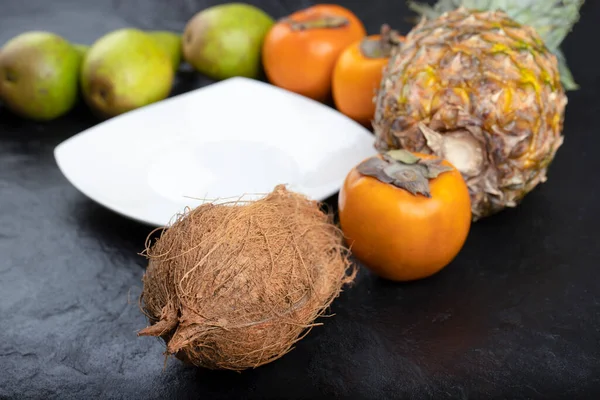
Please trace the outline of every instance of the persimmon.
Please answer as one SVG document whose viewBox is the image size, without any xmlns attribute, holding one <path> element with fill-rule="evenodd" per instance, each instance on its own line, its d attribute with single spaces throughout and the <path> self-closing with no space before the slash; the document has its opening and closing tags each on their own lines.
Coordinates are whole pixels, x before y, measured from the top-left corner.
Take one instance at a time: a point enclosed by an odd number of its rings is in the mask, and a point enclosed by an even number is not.
<svg viewBox="0 0 600 400">
<path fill-rule="evenodd" d="M 375 108 L 374 97 L 382 79 L 383 71 L 389 60 L 392 49 L 405 39 L 398 32 L 391 30 L 388 25 L 383 25 L 380 34 L 372 35 L 363 38 L 356 41 L 343 50 L 336 62 L 332 78 L 332 91 L 334 103 L 337 109 L 344 114 L 365 126 L 369 126 L 374 116 Z"/>
<path fill-rule="evenodd" d="M 295 12 L 276 22 L 266 35 L 263 43 L 262 54 L 263 66 L 267 79 L 274 85 L 319 101 L 325 101 L 330 97 L 332 75 L 336 60 L 341 52 L 350 44 L 366 35 L 366 30 L 361 20 L 350 10 L 342 6 L 331 4 L 319 4 Z"/>
<path fill-rule="evenodd" d="M 350 171 L 339 193 L 339 210 L 340 226 L 353 255 L 377 275 L 393 281 L 409 281 L 426 278 L 438 272 L 449 264 L 458 254 L 466 241 L 471 225 L 471 212 L 469 190 L 460 172 L 447 161 L 428 154 L 414 153 L 403 150 L 392 150 L 365 160 Z"/>
</svg>

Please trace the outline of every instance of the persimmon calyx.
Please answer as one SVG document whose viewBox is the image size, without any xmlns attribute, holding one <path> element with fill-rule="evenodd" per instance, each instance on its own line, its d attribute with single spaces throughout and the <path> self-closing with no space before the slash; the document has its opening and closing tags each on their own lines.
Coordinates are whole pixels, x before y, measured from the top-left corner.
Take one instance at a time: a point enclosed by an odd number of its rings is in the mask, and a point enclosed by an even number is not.
<svg viewBox="0 0 600 400">
<path fill-rule="evenodd" d="M 452 171 L 451 167 L 442 164 L 442 159 L 438 158 L 428 159 L 423 159 L 406 150 L 400 149 L 398 150 L 391 150 L 382 154 L 382 158 L 376 157 L 372 157 L 364 161 L 357 166 L 357 171 L 364 175 L 373 177 L 384 183 L 391 184 L 399 188 L 406 190 L 414 195 L 420 194 L 429 198 L 431 197 L 429 179 L 433 179 L 437 177 L 442 173 Z"/>
<path fill-rule="evenodd" d="M 328 16 L 321 16 L 301 21 L 286 19 L 282 20 L 289 25 L 293 31 L 300 31 L 312 29 L 333 29 L 340 28 L 349 24 L 350 22 L 348 18 L 341 16 L 326 15 Z"/>
<path fill-rule="evenodd" d="M 381 28 L 381 34 L 379 39 L 375 39 L 366 37 L 360 42 L 360 50 L 363 57 L 371 59 L 384 58 L 389 58 L 393 49 L 402 43 L 402 39 L 400 35 L 397 31 L 391 29 L 390 25 L 384 24 Z"/>
</svg>

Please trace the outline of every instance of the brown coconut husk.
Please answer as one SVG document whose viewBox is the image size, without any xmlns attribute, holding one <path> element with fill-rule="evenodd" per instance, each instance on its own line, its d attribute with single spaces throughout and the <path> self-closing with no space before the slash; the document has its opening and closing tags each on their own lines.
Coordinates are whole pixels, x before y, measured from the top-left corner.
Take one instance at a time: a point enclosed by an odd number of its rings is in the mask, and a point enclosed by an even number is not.
<svg viewBox="0 0 600 400">
<path fill-rule="evenodd" d="M 257 367 L 282 357 L 317 324 L 315 320 L 324 313 L 345 284 L 353 281 L 356 271 L 349 260 L 349 253 L 343 244 L 341 231 L 333 224 L 331 215 L 322 211 L 317 203 L 280 185 L 271 193 L 259 200 L 229 204 L 206 203 L 179 216 L 172 226 L 164 230 L 153 246 L 147 245 L 145 253 L 150 262 L 143 278 L 143 292 L 140 298 L 140 304 L 150 323 L 139 335 L 161 337 L 166 343 L 167 355 L 171 354 L 188 363 L 205 368 L 239 370 Z"/>
</svg>

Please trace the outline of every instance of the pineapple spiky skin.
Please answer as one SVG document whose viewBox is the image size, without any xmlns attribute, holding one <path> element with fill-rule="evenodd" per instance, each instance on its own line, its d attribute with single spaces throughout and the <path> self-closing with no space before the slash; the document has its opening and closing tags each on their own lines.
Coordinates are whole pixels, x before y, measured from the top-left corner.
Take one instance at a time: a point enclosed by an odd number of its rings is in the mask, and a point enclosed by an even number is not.
<svg viewBox="0 0 600 400">
<path fill-rule="evenodd" d="M 376 109 L 373 124 L 376 139 L 375 146 L 380 151 L 399 148 L 436 155 L 447 159 L 461 171 L 471 193 L 473 220 L 493 215 L 506 207 L 514 207 L 536 186 L 547 179 L 547 170 L 563 140 L 562 131 L 567 98 L 562 87 L 556 59 L 533 28 L 519 24 L 500 11 L 474 11 L 462 7 L 432 20 L 423 19 L 406 37 L 405 42 L 397 48 L 385 70 L 376 99 Z"/>
</svg>

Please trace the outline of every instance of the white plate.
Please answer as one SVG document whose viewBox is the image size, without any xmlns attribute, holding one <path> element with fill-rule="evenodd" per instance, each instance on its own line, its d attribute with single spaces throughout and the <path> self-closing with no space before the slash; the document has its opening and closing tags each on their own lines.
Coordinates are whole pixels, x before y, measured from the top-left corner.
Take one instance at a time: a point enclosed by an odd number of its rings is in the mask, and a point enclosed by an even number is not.
<svg viewBox="0 0 600 400">
<path fill-rule="evenodd" d="M 350 169 L 365 158 L 375 153 L 372 134 L 365 128 L 333 109 L 317 102 L 266 83 L 244 78 L 231 78 L 109 119 L 68 139 L 55 148 L 55 158 L 62 173 L 81 192 L 98 203 L 124 216 L 155 226 L 167 226 L 174 216 L 188 207 L 196 207 L 204 201 L 270 192 L 278 184 L 287 184 L 290 189 L 303 193 L 316 200 L 322 200 L 336 193 Z"/>
</svg>

